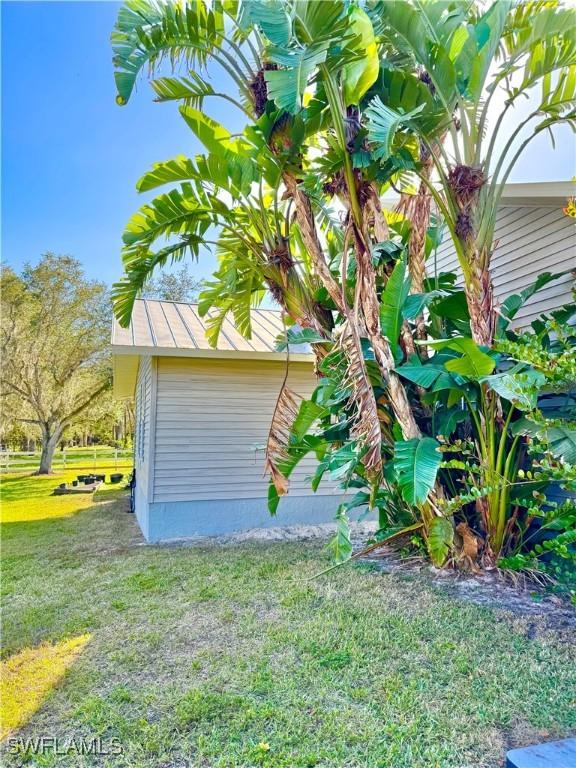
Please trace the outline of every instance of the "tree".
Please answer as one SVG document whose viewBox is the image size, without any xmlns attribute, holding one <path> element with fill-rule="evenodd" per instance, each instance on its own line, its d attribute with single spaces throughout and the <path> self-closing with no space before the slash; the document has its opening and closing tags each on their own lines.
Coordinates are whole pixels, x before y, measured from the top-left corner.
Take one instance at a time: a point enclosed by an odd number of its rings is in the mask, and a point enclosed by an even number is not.
<svg viewBox="0 0 576 768">
<path fill-rule="evenodd" d="M 109 296 L 104 283 L 86 280 L 80 263 L 75 258 L 46 253 L 36 265 L 26 265 L 20 275 L 8 267 L 3 269 L 1 277 L 2 299 L 1 346 L 3 361 L 1 379 L 2 393 L 17 399 L 27 414 L 19 420 L 39 426 L 42 446 L 39 474 L 50 474 L 53 455 L 65 429 L 99 396 L 110 387 L 110 368 L 108 350 L 110 323 Z"/>
<path fill-rule="evenodd" d="M 215 244 L 220 266 L 201 296 L 200 313 L 210 310 L 209 341 L 215 343 L 224 318 L 230 312 L 242 334 L 251 335 L 250 310 L 268 290 L 284 311 L 288 328 L 286 341 L 312 343 L 321 380 L 312 401 L 303 401 L 285 387 L 280 394 L 268 441 L 267 466 L 271 476 L 270 507 L 274 510 L 300 457 L 313 450 L 320 461 L 316 484 L 326 472 L 361 491 L 339 513 L 340 523 L 355 505 L 379 508 L 382 530 L 420 532 L 435 563 L 460 555 L 471 536 L 482 563 L 491 564 L 515 547 L 530 518 L 517 481 L 529 444 L 513 430 L 524 408 L 538 420 L 537 392 L 553 382 L 545 366 L 523 363 L 519 350 L 503 343 L 526 344 L 509 326 L 522 302 L 557 276 L 545 274 L 530 288 L 495 308 L 489 271 L 496 209 L 511 168 L 533 136 L 564 122 L 574 127 L 576 91 L 575 12 L 554 2 L 369 2 L 365 9 L 344 0 L 254 0 L 248 3 L 157 3 L 127 0 L 113 34 L 118 102 L 125 105 L 144 66 L 153 72 L 164 59 L 188 69 L 186 75 L 151 79 L 158 101 L 179 101 L 182 117 L 207 150 L 205 154 L 158 163 L 137 182 L 140 191 L 178 184 L 142 207 L 124 231 L 125 277 L 113 288 L 116 315 L 126 325 L 135 299 L 153 269 Z M 490 105 L 496 91 L 505 91 L 507 115 L 521 97 L 538 86 L 542 92 L 533 114 L 516 127 L 500 154 L 496 149 L 502 114 L 487 134 Z M 426 261 L 444 224 L 453 238 L 464 280 L 464 292 L 457 288 L 455 275 L 426 275 Z M 212 98 L 226 98 L 249 122 L 242 135 L 233 134 L 206 114 Z M 566 319 L 553 317 L 535 330 L 560 368 L 572 340 L 569 332 L 556 344 L 550 341 L 554 325 Z M 226 71 L 239 96 L 219 93 L 199 73 L 214 66 Z M 381 199 L 391 185 L 403 193 L 399 215 L 386 216 Z M 533 427 L 543 446 L 549 429 Z"/>
<path fill-rule="evenodd" d="M 203 289 L 204 281 L 193 277 L 186 265 L 180 269 L 174 272 L 161 272 L 159 276 L 150 278 L 144 285 L 140 295 L 144 298 L 154 298 L 169 301 L 192 303 L 197 301 L 199 292 Z"/>
<path fill-rule="evenodd" d="M 66 436 L 70 438 L 76 438 L 81 445 L 85 445 L 88 437 L 92 441 L 100 444 L 117 446 L 121 443 L 124 447 L 131 441 L 133 433 L 133 412 L 132 401 L 120 400 L 114 396 L 113 391 L 109 389 L 97 398 L 76 418 L 67 431 Z"/>
</svg>

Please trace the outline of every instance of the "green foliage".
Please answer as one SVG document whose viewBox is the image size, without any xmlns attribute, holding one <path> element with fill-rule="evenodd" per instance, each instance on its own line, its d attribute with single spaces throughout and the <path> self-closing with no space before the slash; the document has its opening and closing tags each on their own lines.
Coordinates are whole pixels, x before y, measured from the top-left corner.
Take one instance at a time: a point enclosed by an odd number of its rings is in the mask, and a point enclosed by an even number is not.
<svg viewBox="0 0 576 768">
<path fill-rule="evenodd" d="M 279 109 L 284 109 L 293 114 L 299 111 L 302 107 L 302 98 L 311 76 L 319 64 L 323 63 L 326 59 L 328 42 L 322 41 L 306 49 L 302 50 L 287 51 L 281 48 L 272 48 L 269 53 L 272 61 L 276 64 L 281 65 L 281 69 L 267 71 L 265 75 L 268 88 L 269 98 L 273 100 Z"/>
<path fill-rule="evenodd" d="M 394 138 L 401 125 L 410 126 L 411 119 L 422 111 L 424 104 L 407 113 L 398 112 L 385 105 L 379 97 L 375 97 L 366 111 L 366 116 L 368 120 L 368 138 L 374 145 L 374 157 L 383 161 L 388 159 L 392 153 Z"/>
<path fill-rule="evenodd" d="M 576 428 L 571 427 L 553 420 L 543 419 L 535 421 L 525 417 L 516 421 L 512 427 L 513 435 L 527 435 L 538 439 L 545 448 L 557 458 L 563 459 L 570 464 L 576 464 Z"/>
<path fill-rule="evenodd" d="M 434 565 L 441 566 L 445 561 L 453 546 L 454 540 L 454 530 L 451 521 L 442 517 L 434 517 L 430 523 L 427 536 L 427 546 L 430 557 Z"/>
<path fill-rule="evenodd" d="M 471 338 L 463 337 L 456 337 L 451 339 L 439 340 L 426 343 L 437 350 L 448 349 L 454 350 L 461 353 L 461 356 L 450 359 L 445 362 L 444 366 L 447 371 L 472 379 L 479 379 L 492 373 L 496 365 L 496 361 L 494 357 L 481 350 L 477 344 Z"/>
<path fill-rule="evenodd" d="M 143 298 L 154 298 L 169 301 L 192 303 L 196 301 L 198 296 L 199 291 L 203 288 L 204 282 L 193 277 L 186 265 L 174 272 L 163 272 L 156 278 L 147 281 L 142 291 Z"/>
<path fill-rule="evenodd" d="M 366 12 L 357 6 L 351 6 L 349 13 L 350 25 L 350 32 L 354 37 L 354 42 L 348 44 L 348 48 L 356 53 L 357 59 L 345 64 L 342 71 L 342 81 L 344 101 L 346 105 L 358 104 L 378 76 L 379 70 L 379 59 L 376 41 L 371 21 Z"/>
<path fill-rule="evenodd" d="M 410 289 L 410 280 L 407 276 L 407 265 L 404 257 L 398 261 L 393 270 L 382 293 L 380 308 L 380 317 L 382 332 L 387 338 L 397 359 L 400 355 L 398 341 L 403 320 L 402 310 Z"/>
<path fill-rule="evenodd" d="M 510 554 L 500 560 L 500 567 L 516 571 L 541 571 L 557 581 L 560 591 L 569 591 L 573 600 L 576 593 L 576 506 L 573 501 L 567 500 L 560 503 L 545 498 L 538 503 L 534 502 L 529 508 L 529 513 L 538 522 L 516 546 Z"/>
<path fill-rule="evenodd" d="M 524 410 L 533 410 L 537 405 L 538 397 L 544 386 L 546 379 L 544 375 L 532 369 L 516 371 L 513 370 L 489 376 L 482 379 L 483 383 L 487 384 L 491 389 L 518 408 Z"/>
<path fill-rule="evenodd" d="M 504 330 L 522 307 L 533 295 L 550 283 L 558 279 L 566 274 L 565 272 L 558 273 L 544 272 L 538 276 L 535 281 L 519 293 L 508 296 L 503 302 L 500 310 L 501 316 L 499 320 L 499 329 Z"/>
<path fill-rule="evenodd" d="M 276 351 L 283 351 L 293 344 L 295 346 L 300 345 L 326 342 L 326 338 L 312 329 L 308 328 L 303 329 L 291 327 L 287 329 L 286 334 L 277 341 L 276 346 Z"/>
<path fill-rule="evenodd" d="M 329 552 L 334 563 L 341 564 L 348 560 L 352 553 L 353 549 L 350 538 L 350 530 L 348 518 L 343 508 L 339 508 L 336 518 L 337 530 L 336 534 L 331 540 L 327 546 Z"/>
<path fill-rule="evenodd" d="M 308 344 L 316 358 L 319 386 L 287 421 L 276 470 L 286 481 L 305 456 L 314 455 L 318 465 L 310 481 L 314 491 L 325 478 L 340 485 L 345 497 L 339 512 L 335 559 L 349 558 L 348 514 L 378 513 L 381 532 L 419 531 L 434 562 L 441 565 L 460 544 L 451 537 L 455 515 L 483 536 L 479 560 L 528 555 L 523 543 L 536 515 L 533 507 L 548 481 L 570 487 L 576 450 L 573 417 L 547 410 L 544 393 L 569 393 L 576 379 L 574 303 L 534 322 L 529 332 L 512 328 L 522 304 L 562 275 L 546 273 L 497 307 L 492 301 L 490 271 L 496 216 L 504 185 L 524 148 L 538 133 L 564 123 L 576 128 L 576 48 L 574 11 L 551 3 L 378 1 L 360 5 L 342 0 L 154 3 L 150 0 L 130 0 L 120 11 L 113 37 L 118 98 L 126 102 L 143 67 L 148 66 L 156 99 L 179 102 L 181 116 L 207 152 L 194 158 L 178 157 L 155 165 L 137 184 L 141 192 L 172 185 L 133 216 L 124 233 L 125 276 L 114 288 L 115 313 L 126 326 L 135 299 L 154 270 L 214 248 L 219 266 L 199 298 L 199 313 L 207 318 L 208 340 L 214 347 L 227 316 L 247 339 L 252 336 L 251 310 L 269 293 L 284 313 L 287 329 L 276 348 L 291 353 L 297 345 Z M 241 114 L 246 127 L 238 136 L 209 116 L 207 106 L 217 97 Z M 459 273 L 431 274 L 431 262 L 447 230 L 459 261 Z M 381 209 L 389 188 L 418 193 L 398 214 L 383 216 Z M 515 121 L 505 120 L 521 98 L 537 92 L 538 110 Z M 213 67 L 225 70 L 232 86 L 227 94 L 215 92 L 208 79 Z M 270 486 L 269 509 L 275 514 L 283 487 Z M 505 104 L 486 130 L 497 97 Z M 174 70 L 155 78 L 158 66 Z"/>
<path fill-rule="evenodd" d="M 41 473 L 50 473 L 53 454 L 67 430 L 81 423 L 88 411 L 111 386 L 111 363 L 109 354 L 110 320 L 109 293 L 104 283 L 87 280 L 80 262 L 71 257 L 45 253 L 36 265 L 26 264 L 19 275 L 7 266 L 1 272 L 2 314 L 0 326 L 0 340 L 3 358 L 1 380 L 4 410 L 9 405 L 14 418 L 34 427 L 35 436 L 42 442 Z"/>
<path fill-rule="evenodd" d="M 396 442 L 394 446 L 394 467 L 398 483 L 403 497 L 408 503 L 417 505 L 425 502 L 429 493 L 434 485 L 442 457 L 438 451 L 439 444 L 435 439 L 428 437 L 423 438 Z"/>
</svg>

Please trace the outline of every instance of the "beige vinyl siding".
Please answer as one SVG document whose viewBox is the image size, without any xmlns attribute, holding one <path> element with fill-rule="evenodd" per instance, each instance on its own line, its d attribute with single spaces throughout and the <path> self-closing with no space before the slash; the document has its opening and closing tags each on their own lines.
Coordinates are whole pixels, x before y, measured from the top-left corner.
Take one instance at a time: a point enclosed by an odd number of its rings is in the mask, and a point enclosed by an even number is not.
<svg viewBox="0 0 576 768">
<path fill-rule="evenodd" d="M 157 377 L 154 488 L 153 502 L 262 498 L 267 496 L 268 482 L 264 475 L 264 446 L 285 370 L 283 363 L 249 360 L 243 361 L 167 358 L 157 358 Z M 311 394 L 316 385 L 311 363 L 292 362 L 290 368 L 289 386 L 296 392 L 304 396 Z M 290 496 L 310 495 L 312 491 L 306 478 L 315 470 L 315 458 L 306 458 L 294 472 L 290 484 Z M 333 486 L 322 483 L 318 494 L 334 493 Z"/>
<path fill-rule="evenodd" d="M 559 272 L 576 268 L 576 230 L 573 220 L 563 214 L 560 206 L 506 206 L 502 207 L 498 213 L 495 234 L 496 247 L 492 260 L 492 272 L 495 294 L 498 300 L 502 301 L 510 294 L 519 292 L 534 281 L 541 272 Z M 514 326 L 528 326 L 539 314 L 559 308 L 571 301 L 572 276 L 568 274 L 552 283 L 532 297 L 518 313 L 514 322 Z M 459 270 L 452 242 L 449 235 L 437 251 L 437 272 Z M 433 273 L 433 267 L 428 270 Z"/>
<path fill-rule="evenodd" d="M 141 357 L 139 365 L 135 401 L 136 405 L 135 420 L 134 457 L 138 488 L 145 497 L 147 493 L 150 467 L 151 463 L 151 444 L 152 392 L 153 388 L 152 383 L 154 373 L 152 359 L 148 357 Z"/>
</svg>

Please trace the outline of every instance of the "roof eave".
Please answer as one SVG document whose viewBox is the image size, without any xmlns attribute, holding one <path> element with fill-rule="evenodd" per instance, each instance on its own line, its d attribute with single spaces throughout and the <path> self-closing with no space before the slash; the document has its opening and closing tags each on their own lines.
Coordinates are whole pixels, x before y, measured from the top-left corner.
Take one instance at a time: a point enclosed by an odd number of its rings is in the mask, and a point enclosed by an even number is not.
<svg viewBox="0 0 576 768">
<path fill-rule="evenodd" d="M 181 357 L 186 358 L 245 360 L 278 361 L 286 361 L 286 352 L 267 352 L 247 350 L 231 350 L 209 349 L 167 347 L 151 346 L 139 346 L 117 345 L 112 344 L 111 349 L 113 356 Z M 290 361 L 311 363 L 315 360 L 313 353 L 290 352 Z"/>
</svg>

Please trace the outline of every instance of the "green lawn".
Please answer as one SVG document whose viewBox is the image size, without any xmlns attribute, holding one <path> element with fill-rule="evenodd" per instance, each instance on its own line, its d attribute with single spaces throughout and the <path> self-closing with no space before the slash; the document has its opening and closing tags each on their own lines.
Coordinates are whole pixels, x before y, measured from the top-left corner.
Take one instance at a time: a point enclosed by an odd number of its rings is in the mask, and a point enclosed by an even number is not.
<svg viewBox="0 0 576 768">
<path fill-rule="evenodd" d="M 256 543 L 222 547 L 143 547 L 132 516 L 125 513 L 125 500 L 105 490 L 96 504 L 47 495 L 58 479 L 4 479 L 4 514 L 3 551 L 3 655 L 10 683 L 5 708 L 24 690 L 28 722 L 13 730 L 11 736 L 102 737 L 104 745 L 118 738 L 124 754 L 110 757 L 47 754 L 28 758 L 34 766 L 75 766 L 107 765 L 133 768 L 222 768 L 264 766 L 271 768 L 454 768 L 499 766 L 508 744 L 564 735 L 575 727 L 576 659 L 572 648 L 551 638 L 529 640 L 524 624 L 451 599 L 407 577 L 385 575 L 365 566 L 348 567 L 316 580 L 307 580 L 328 561 L 318 545 Z M 3 765 L 23 765 L 23 758 L 7 756 Z"/>
</svg>

